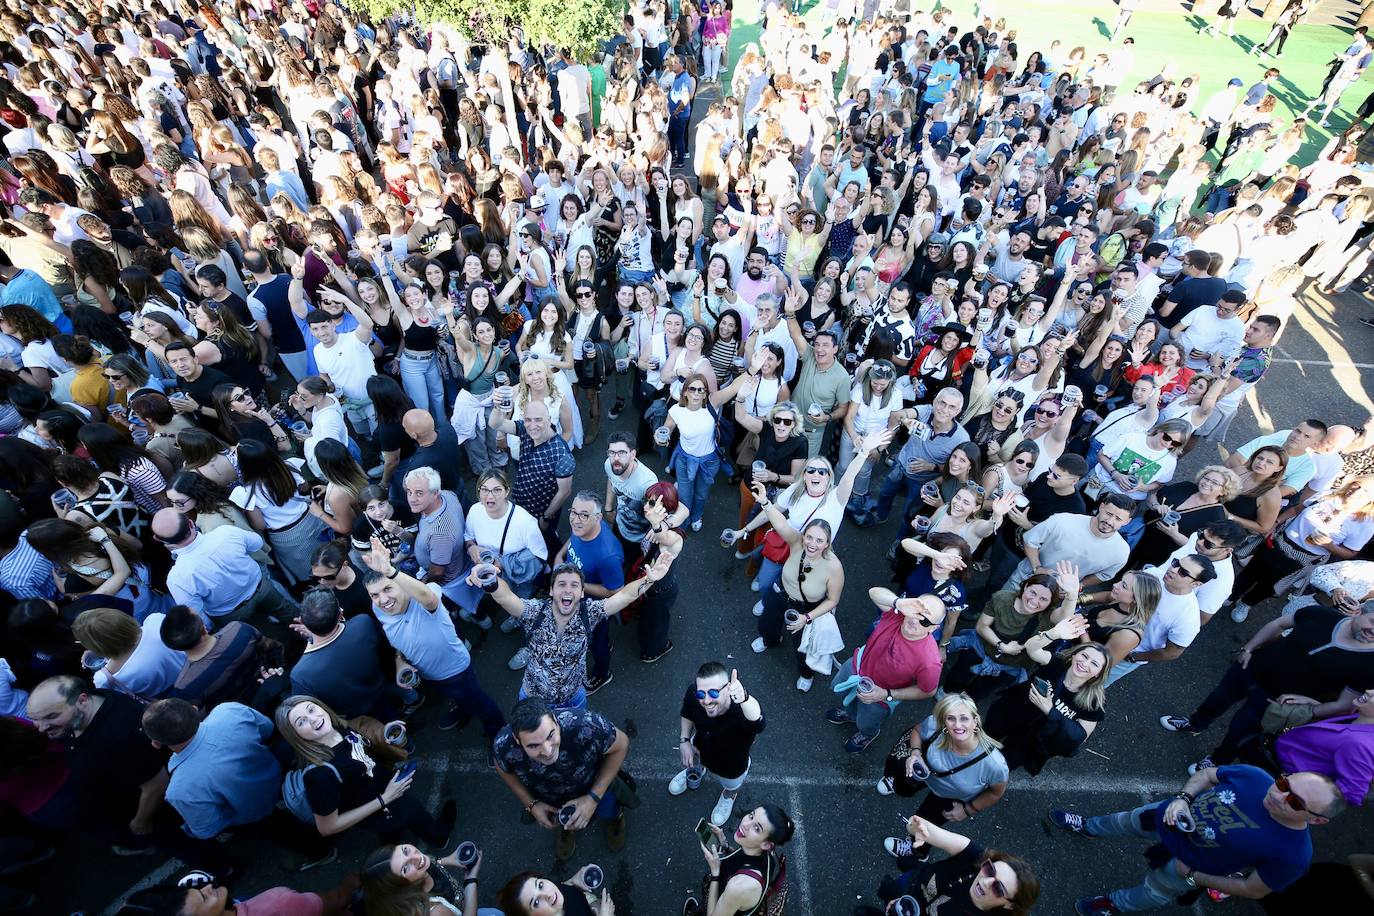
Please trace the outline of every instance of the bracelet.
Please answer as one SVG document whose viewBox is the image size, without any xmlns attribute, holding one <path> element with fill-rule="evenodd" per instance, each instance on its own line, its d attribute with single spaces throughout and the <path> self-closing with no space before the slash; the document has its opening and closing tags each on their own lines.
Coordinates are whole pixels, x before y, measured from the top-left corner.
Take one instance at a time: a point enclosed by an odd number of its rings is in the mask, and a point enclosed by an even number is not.
<svg viewBox="0 0 1374 916">
<path fill-rule="evenodd" d="M 537 804 L 537 800 L 533 800 L 525 805 L 523 809 L 526 813 L 532 814 L 533 807 Z"/>
<path fill-rule="evenodd" d="M 965 813 L 967 819 L 972 820 L 974 814 L 978 813 L 977 809 L 973 808 L 970 803 L 961 801 L 960 804 Z"/>
<path fill-rule="evenodd" d="M 589 789 L 587 794 L 597 803 L 600 804 L 602 800 L 602 796 L 593 789 Z"/>
<path fill-rule="evenodd" d="M 684 743 L 691 743 L 692 738 L 688 737 L 681 737 L 679 743 L 680 745 Z"/>
<path fill-rule="evenodd" d="M 468 877 L 463 880 L 463 886 L 466 890 L 467 887 L 476 885 L 478 882 L 478 878 L 474 877 Z"/>
<path fill-rule="evenodd" d="M 1176 794 L 1175 798 L 1184 800 L 1190 804 L 1195 801 L 1195 796 L 1187 792 L 1182 790 Z"/>
<path fill-rule="evenodd" d="M 393 580 L 397 578 L 399 574 L 399 570 L 394 568 L 391 574 L 385 576 L 385 578 Z"/>
</svg>

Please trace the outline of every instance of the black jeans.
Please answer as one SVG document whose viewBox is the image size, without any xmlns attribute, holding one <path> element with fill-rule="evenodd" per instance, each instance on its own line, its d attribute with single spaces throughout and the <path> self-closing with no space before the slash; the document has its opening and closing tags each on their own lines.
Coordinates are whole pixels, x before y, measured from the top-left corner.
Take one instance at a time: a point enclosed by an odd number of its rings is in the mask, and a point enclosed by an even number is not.
<svg viewBox="0 0 1374 916">
<path fill-rule="evenodd" d="M 767 647 L 779 645 L 784 640 L 786 611 L 790 609 L 804 614 L 810 611 L 805 602 L 792 599 L 779 587 L 768 589 L 763 598 L 763 612 L 758 621 L 758 632 Z M 800 649 L 802 634 L 799 632 L 795 634 L 795 662 L 799 676 L 810 679 L 816 677 L 816 672 L 807 664 L 805 655 Z"/>
<path fill-rule="evenodd" d="M 1237 749 L 1246 739 L 1260 732 L 1260 724 L 1270 698 L 1247 669 L 1234 662 L 1228 668 L 1221 681 L 1189 717 L 1192 727 L 1199 731 L 1204 730 L 1236 703 L 1243 704 L 1232 717 L 1222 741 L 1210 755 L 1216 764 L 1227 763 L 1235 759 Z"/>
<path fill-rule="evenodd" d="M 678 595 L 679 585 L 675 576 L 671 575 L 667 579 L 655 584 L 643 597 L 638 612 L 637 629 L 640 646 L 641 658 L 646 659 L 660 656 L 668 647 L 672 610 Z"/>
<path fill-rule="evenodd" d="M 1233 585 L 1232 596 L 1238 601 L 1254 606 L 1274 596 L 1276 583 L 1301 568 L 1301 564 L 1265 541 L 1256 550 L 1249 563 L 1240 570 Z M 1285 536 L 1281 531 L 1273 535 L 1276 539 Z"/>
<path fill-rule="evenodd" d="M 315 861 L 326 856 L 333 845 L 332 839 L 320 835 L 314 824 L 306 824 L 287 811 L 279 808 L 262 821 L 228 828 L 241 848 L 251 848 L 255 856 L 261 856 L 264 841 L 273 846 L 284 847 L 302 856 L 307 861 Z M 239 861 L 230 853 L 228 845 L 218 842 L 215 838 L 199 839 L 189 835 L 177 825 L 155 831 L 157 845 L 180 859 L 193 869 L 200 869 L 218 877 L 226 873 Z M 245 838 L 251 840 L 251 846 L 241 842 Z"/>
</svg>

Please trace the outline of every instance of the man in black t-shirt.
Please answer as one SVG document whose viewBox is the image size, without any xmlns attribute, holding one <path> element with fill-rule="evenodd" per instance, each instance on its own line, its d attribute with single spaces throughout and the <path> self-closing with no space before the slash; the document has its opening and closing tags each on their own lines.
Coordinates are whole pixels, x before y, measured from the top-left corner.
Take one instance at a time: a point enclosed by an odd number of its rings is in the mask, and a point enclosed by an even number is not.
<svg viewBox="0 0 1374 916">
<path fill-rule="evenodd" d="M 1164 715 L 1159 722 L 1168 731 L 1199 734 L 1237 702 L 1242 704 L 1229 722 L 1225 736 L 1215 750 L 1196 765 L 1201 769 L 1234 761 L 1241 745 L 1260 734 L 1262 720 L 1271 701 L 1288 694 L 1301 698 L 1298 702 L 1312 706 L 1314 720 L 1349 712 L 1355 698 L 1374 683 L 1374 602 L 1366 602 L 1353 617 L 1336 608 L 1307 607 L 1269 622 L 1245 643 L 1219 683 L 1190 716 Z"/>
<path fill-rule="evenodd" d="M 711 823 L 721 827 L 729 818 L 736 798 L 748 772 L 752 745 L 765 726 L 760 703 L 747 692 L 732 669 L 728 674 L 721 662 L 709 661 L 699 667 L 693 686 L 688 688 L 681 707 L 681 739 L 679 744 L 683 769 L 669 783 L 669 793 L 681 796 L 691 785 L 707 770 L 716 775 L 722 785 L 722 792 L 710 816 Z"/>
<path fill-rule="evenodd" d="M 109 834 L 116 854 L 135 854 L 151 842 L 155 818 L 162 807 L 168 779 L 166 750 L 154 748 L 141 731 L 142 705 L 124 694 L 91 689 L 73 676 L 56 676 L 36 685 L 28 700 L 27 715 L 48 738 L 64 741 L 71 785 L 75 790 L 83 827 Z"/>
<path fill-rule="evenodd" d="M 1086 504 L 1076 486 L 1088 472 L 1086 461 L 1080 456 L 1067 451 L 1043 474 L 1028 483 L 1023 490 L 1024 506 L 1019 503 L 1006 514 L 1008 523 L 1000 527 L 989 555 L 989 576 L 978 596 L 970 603 L 970 607 L 980 607 L 992 591 L 1006 581 L 1025 555 L 1021 543 L 1024 533 L 1040 522 L 1058 513 L 1086 514 Z M 1023 464 L 1033 467 L 1036 461 L 1028 454 L 1023 452 L 1013 455 L 1013 464 Z"/>
<path fill-rule="evenodd" d="M 300 621 L 310 637 L 306 650 L 289 673 L 292 693 L 316 697 L 336 711 L 341 718 L 348 720 L 364 715 L 370 715 L 385 722 L 396 718 L 396 704 L 391 685 L 394 672 L 383 668 L 382 654 L 395 654 L 382 635 L 375 619 L 369 615 L 345 619 L 333 590 L 315 589 L 302 599 Z"/>
<path fill-rule="evenodd" d="M 164 350 L 164 358 L 177 376 L 174 390 L 168 391 L 167 396 L 174 411 L 196 421 L 200 425 L 214 432 L 220 432 L 220 425 L 212 396 L 214 388 L 221 384 L 231 383 L 229 376 L 215 367 L 200 365 L 191 345 L 184 341 L 174 341 L 167 344 Z"/>
</svg>

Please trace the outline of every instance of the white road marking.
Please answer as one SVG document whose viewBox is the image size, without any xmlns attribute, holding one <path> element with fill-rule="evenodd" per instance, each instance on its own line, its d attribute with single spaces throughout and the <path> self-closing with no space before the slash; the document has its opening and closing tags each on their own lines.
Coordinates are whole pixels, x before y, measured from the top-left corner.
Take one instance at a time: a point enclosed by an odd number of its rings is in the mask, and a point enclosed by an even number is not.
<svg viewBox="0 0 1374 916">
<path fill-rule="evenodd" d="M 1325 360 L 1309 359 L 1273 358 L 1270 362 L 1278 364 L 1289 364 L 1336 368 L 1341 369 L 1346 368 L 1369 369 L 1374 368 L 1374 364 L 1343 361 L 1334 362 Z"/>
<path fill-rule="evenodd" d="M 790 886 L 796 889 L 800 916 L 812 916 L 811 886 L 806 837 L 803 827 L 804 821 L 803 806 L 799 785 L 788 785 L 788 811 L 793 820 L 795 831 L 787 853 L 790 860 L 790 865 L 798 879 L 789 882 Z"/>
<path fill-rule="evenodd" d="M 751 768 L 747 784 L 785 787 L 797 830 L 790 854 L 794 863 L 794 875 L 808 874 L 802 807 L 802 789 L 874 789 L 877 780 L 845 776 L 821 769 L 792 768 L 774 772 L 756 767 Z M 1139 778 L 1075 776 L 1071 774 L 1049 773 L 1033 778 L 1017 772 L 1011 777 L 1009 789 L 1058 794 L 1083 793 L 1129 795 L 1139 796 L 1142 801 L 1176 792 L 1184 778 L 1171 782 Z M 486 751 L 474 748 L 455 753 L 446 751 L 421 756 L 424 766 L 430 773 L 467 775 L 494 774 L 486 762 Z M 178 860 L 171 858 L 130 887 L 100 912 L 102 916 L 111 916 L 136 892 L 166 880 L 181 867 Z M 631 757 L 627 767 L 639 781 L 641 794 L 651 794 L 653 784 L 665 784 L 678 772 L 678 768 L 638 763 Z M 805 879 L 794 882 L 801 916 L 811 916 L 810 890 Z M 429 810 L 435 810 L 442 796 L 443 779 L 434 779 L 426 798 Z"/>
</svg>

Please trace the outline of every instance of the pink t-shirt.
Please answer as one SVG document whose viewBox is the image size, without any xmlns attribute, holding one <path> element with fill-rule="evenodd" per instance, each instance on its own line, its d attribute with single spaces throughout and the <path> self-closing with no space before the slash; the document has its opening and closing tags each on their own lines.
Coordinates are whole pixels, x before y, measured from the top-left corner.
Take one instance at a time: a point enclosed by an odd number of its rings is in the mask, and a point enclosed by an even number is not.
<svg viewBox="0 0 1374 916">
<path fill-rule="evenodd" d="M 901 634 L 903 616 L 895 610 L 885 611 L 863 650 L 858 673 L 872 679 L 875 685 L 886 690 L 896 690 L 914 685 L 932 694 L 938 685 L 942 666 L 936 640 L 930 636 L 912 641 Z"/>
<path fill-rule="evenodd" d="M 277 887 L 266 891 L 253 897 L 234 904 L 238 916 L 323 916 L 324 910 L 322 897 L 314 893 L 300 893 L 284 887 Z"/>
</svg>

